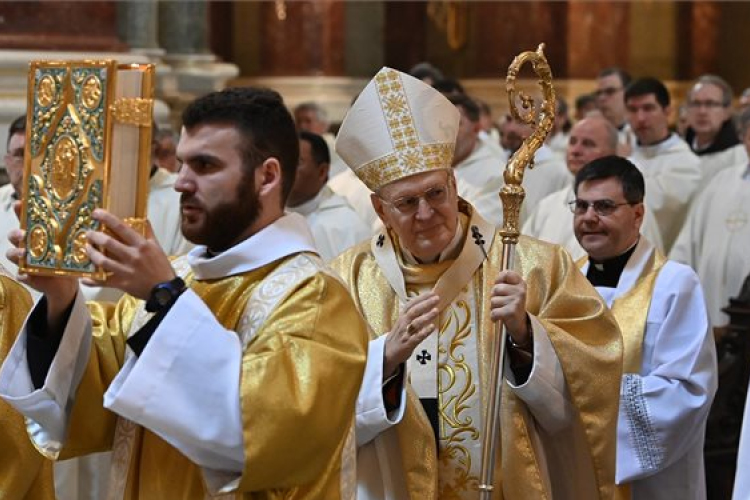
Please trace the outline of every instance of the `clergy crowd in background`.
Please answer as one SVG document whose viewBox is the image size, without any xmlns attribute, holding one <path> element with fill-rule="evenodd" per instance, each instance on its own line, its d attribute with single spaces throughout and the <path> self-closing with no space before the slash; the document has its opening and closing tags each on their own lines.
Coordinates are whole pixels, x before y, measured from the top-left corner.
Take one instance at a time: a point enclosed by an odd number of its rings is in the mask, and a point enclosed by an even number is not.
<svg viewBox="0 0 750 500">
<path fill-rule="evenodd" d="M 509 486 L 508 498 L 532 498 L 526 488 L 545 488 L 564 498 L 699 499 L 707 497 L 702 457 L 706 422 L 718 381 L 715 344 L 730 317 L 722 310 L 740 293 L 750 274 L 750 93 L 736 100 L 732 88 L 718 75 L 704 75 L 693 82 L 683 103 L 674 102 L 664 83 L 652 77 L 633 78 L 619 67 L 601 70 L 594 94 L 578 96 L 573 107 L 558 98 L 554 126 L 524 179 L 525 199 L 520 215 L 523 235 L 562 246 L 563 253 L 526 241 L 519 246 L 524 268 L 518 279 L 528 284 L 529 320 L 511 333 L 513 371 L 508 383 L 523 409 L 513 407 L 519 426 L 506 436 L 544 456 L 538 485 Z M 433 376 L 423 374 L 427 360 L 453 355 L 454 346 L 442 344 L 428 327 L 416 333 L 424 343 L 412 345 L 395 366 L 387 363 L 392 335 L 414 336 L 412 324 L 397 320 L 399 307 L 422 295 L 425 309 L 412 315 L 412 322 L 435 322 L 431 307 L 472 324 L 473 331 L 481 333 L 496 313 L 477 305 L 497 295 L 477 269 L 498 256 L 491 235 L 503 225 L 503 211 L 498 195 L 504 183 L 502 169 L 535 129 L 509 115 L 494 117 L 486 104 L 465 93 L 460 83 L 422 62 L 405 74 L 383 69 L 357 99 L 339 130 L 314 98 L 291 109 L 299 150 L 295 180 L 285 199 L 284 215 L 297 214 L 306 221 L 316 251 L 341 277 L 368 326 L 379 325 L 382 342 L 371 340 L 356 409 L 357 475 L 359 498 L 402 499 L 437 491 L 440 498 L 469 498 L 461 489 L 477 475 L 481 453 L 476 437 L 446 447 L 438 457 L 395 451 L 394 439 L 450 440 L 436 405 L 444 392 Z M 433 133 L 452 149 L 448 174 L 418 169 L 391 177 L 365 172 L 382 155 L 375 124 L 385 112 L 377 104 L 387 90 L 377 86 L 385 78 L 401 81 L 404 98 L 425 106 L 412 111 L 416 136 Z M 558 381 L 538 390 L 538 374 L 523 371 L 541 361 L 551 367 L 550 380 L 562 377 L 586 381 L 587 362 L 600 367 L 611 361 L 604 353 L 579 354 L 577 341 L 598 344 L 584 333 L 593 323 L 571 328 L 554 307 L 574 308 L 580 314 L 591 284 L 611 311 L 591 313 L 592 321 L 617 322 L 622 333 L 622 366 L 607 375 L 614 388 L 613 401 L 599 401 L 593 390 Z M 174 190 L 181 164 L 174 151 L 183 138 L 169 130 L 154 131 L 148 215 L 156 240 L 168 256 L 185 255 L 195 244 L 180 231 L 180 195 Z M 96 454 L 54 462 L 55 495 L 63 500 L 105 498 L 113 456 L 96 448 Z M 398 217 L 441 202 L 453 188 L 459 198 L 452 214 L 459 224 L 438 252 L 424 254 L 437 260 L 428 270 L 419 267 L 425 260 Z M 9 130 L 5 165 L 10 182 L 0 188 L 0 267 L 12 278 L 17 268 L 5 255 L 13 246 L 4 235 L 20 226 L 12 207 L 21 194 L 26 117 L 18 117 Z M 733 499 L 750 500 L 750 403 L 748 399 Z M 569 460 L 594 462 L 609 445 L 614 463 L 615 493 L 600 484 L 607 464 L 594 463 L 591 471 L 568 470 Z M 420 196 L 397 196 L 399 182 L 413 175 L 427 176 Z M 439 267 L 446 257 L 472 270 L 453 285 L 440 281 L 453 267 Z M 86 300 L 118 301 L 122 290 L 83 287 Z M 432 427 L 422 428 L 407 403 L 423 405 Z M 480 408 L 481 391 L 466 395 L 450 393 L 469 407 Z M 596 404 L 617 424 L 616 432 L 589 413 Z M 51 487 L 37 484 L 38 492 L 25 498 L 52 498 Z M 469 231 L 488 241 L 486 250 L 470 244 Z M 19 331 L 24 317 L 9 317 L 4 328 Z M 590 283 L 575 282 L 569 262 L 578 267 Z M 551 400 L 566 408 L 546 421 Z M 0 338 L 0 355 L 7 356 L 14 341 Z M 400 467 L 406 471 L 406 485 L 388 474 Z M 456 123 L 436 132 L 423 122 Z M 540 291 L 551 283 L 561 290 L 543 297 Z M 577 478 L 578 491 L 565 485 L 565 476 Z M 438 289 L 450 297 L 440 302 L 429 295 Z M 439 470 L 435 486 L 423 468 Z M 444 328 L 451 335 L 461 335 L 459 323 Z M 0 418 L 10 418 L 11 407 L 0 406 Z M 347 438 L 343 435 L 330 446 L 343 449 Z M 533 344 L 526 345 L 526 328 L 534 332 Z M 483 349 L 478 338 L 471 355 Z M 394 137 L 391 124 L 380 126 Z M 16 419 L 17 432 L 26 432 Z M 597 440 L 609 435 L 609 444 Z"/>
</svg>

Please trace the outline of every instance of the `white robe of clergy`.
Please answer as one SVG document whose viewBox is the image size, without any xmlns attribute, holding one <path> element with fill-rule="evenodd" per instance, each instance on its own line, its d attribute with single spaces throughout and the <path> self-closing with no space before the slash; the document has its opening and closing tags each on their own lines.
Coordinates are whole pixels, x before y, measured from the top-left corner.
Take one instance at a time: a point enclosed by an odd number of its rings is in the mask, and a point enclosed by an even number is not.
<svg viewBox="0 0 750 500">
<path fill-rule="evenodd" d="M 746 401 L 738 454 L 734 487 L 732 500 L 750 500 L 750 474 L 747 473 L 750 469 L 750 390 Z"/>
<path fill-rule="evenodd" d="M 331 178 L 348 169 L 345 163 L 335 151 L 335 137 L 332 133 L 328 132 L 322 135 L 323 139 L 325 140 L 328 147 L 330 157 L 329 170 L 329 176 Z"/>
<path fill-rule="evenodd" d="M 372 205 L 371 198 L 372 191 L 361 181 L 351 169 L 347 168 L 345 170 L 333 177 L 329 178 L 328 185 L 335 193 L 345 198 L 361 219 L 374 231 L 378 230 L 381 226 L 380 220 Z"/>
<path fill-rule="evenodd" d="M 296 212 L 305 217 L 320 255 L 325 261 L 329 261 L 343 251 L 361 241 L 370 237 L 371 231 L 344 198 L 334 193 L 328 186 L 324 186 L 314 198 L 296 207 L 287 207 L 288 211 Z"/>
<path fill-rule="evenodd" d="M 453 167 L 457 183 L 457 189 L 459 196 L 471 203 L 484 219 L 497 226 L 501 226 L 503 217 L 499 193 L 503 183 L 503 173 L 508 158 L 499 147 L 494 148 L 480 137 L 474 149 L 468 157 Z"/>
<path fill-rule="evenodd" d="M 669 251 L 683 224 L 692 198 L 697 191 L 702 177 L 699 159 L 679 136 L 673 133 L 665 140 L 658 144 L 649 146 L 635 146 L 629 159 L 641 170 L 644 177 L 646 190 L 646 203 L 654 213 L 661 233 L 665 251 Z"/>
<path fill-rule="evenodd" d="M 714 339 L 708 327 L 708 319 L 700 283 L 694 271 L 682 264 L 667 260 L 656 278 L 649 306 L 641 346 L 641 373 L 623 373 L 617 435 L 617 465 L 616 480 L 619 485 L 630 483 L 633 500 L 706 500 L 703 448 L 706 422 L 718 381 Z M 616 288 L 596 287 L 609 306 L 633 289 L 655 249 L 645 238 L 641 238 L 622 273 Z M 581 269 L 586 274 L 589 264 L 588 260 Z"/>
<path fill-rule="evenodd" d="M 245 459 L 243 412 L 240 389 L 243 358 L 243 340 L 234 332 L 225 329 L 206 303 L 189 287 L 171 308 L 150 339 L 147 348 L 137 357 L 129 350 L 116 376 L 104 394 L 104 407 L 156 434 L 200 467 L 207 487 L 215 492 L 223 487 L 234 488 L 243 474 Z M 64 445 L 75 394 L 88 363 L 92 344 L 92 321 L 80 292 L 74 302 L 60 345 L 43 386 L 35 390 L 31 380 L 27 358 L 25 325 L 0 371 L 0 395 L 35 423 L 34 439 L 37 446 L 55 457 Z M 217 280 L 257 270 L 287 256 L 303 252 L 316 253 L 311 235 L 303 218 L 297 214 L 288 214 L 258 233 L 217 256 L 207 256 L 205 246 L 196 247 L 187 255 L 186 262 L 197 280 Z M 248 323 L 264 321 L 262 312 L 246 319 Z M 294 272 L 286 272 L 285 278 L 294 277 Z M 284 286 L 277 283 L 275 289 L 284 291 Z M 269 305 L 259 303 L 259 310 Z"/>
<path fill-rule="evenodd" d="M 723 326 L 730 318 L 720 310 L 727 306 L 730 298 L 738 295 L 745 279 L 750 273 L 750 203 L 750 169 L 745 162 L 719 172 L 702 192 L 695 198 L 684 226 L 671 251 L 670 258 L 689 265 L 697 272 L 705 292 L 709 315 L 712 327 Z"/>
<path fill-rule="evenodd" d="M 147 208 L 147 217 L 157 240 L 167 255 L 178 256 L 186 253 L 194 246 L 185 239 L 181 232 L 180 223 L 180 193 L 174 190 L 174 185 L 178 175 L 159 167 L 151 177 L 149 181 L 149 192 Z M 82 291 L 86 300 L 115 302 L 122 296 L 122 292 L 116 289 L 103 287 L 83 287 Z"/>
<path fill-rule="evenodd" d="M 571 185 L 544 198 L 537 206 L 523 226 L 522 234 L 530 236 L 563 246 L 570 254 L 575 261 L 587 254 L 577 241 L 574 231 L 574 216 L 567 203 L 576 198 Z M 640 232 L 656 245 L 657 249 L 664 251 L 658 226 L 652 212 L 646 207 L 644 214 L 644 219 Z"/>
<path fill-rule="evenodd" d="M 741 164 L 747 164 L 748 160 L 747 150 L 743 144 L 738 144 L 722 151 L 704 154 L 699 156 L 700 164 L 700 168 L 703 175 L 699 190 L 705 188 L 712 179 L 723 170 Z"/>
<path fill-rule="evenodd" d="M 6 258 L 6 253 L 12 246 L 8 239 L 8 232 L 19 227 L 19 222 L 18 218 L 13 210 L 14 194 L 14 189 L 10 183 L 0 187 L 0 266 L 4 267 L 11 275 L 15 276 L 17 272 L 17 266 Z"/>
<path fill-rule="evenodd" d="M 619 150 L 626 151 L 628 155 L 637 144 L 637 139 L 631 128 L 629 123 L 625 122 L 618 130 L 618 141 L 620 145 L 620 148 L 618 148 L 618 154 L 622 154 Z"/>
<path fill-rule="evenodd" d="M 570 185 L 574 178 L 566 166 L 565 161 L 554 155 L 551 149 L 544 144 L 536 153 L 534 159 L 534 167 L 525 171 L 523 182 L 523 187 L 526 193 L 522 207 L 520 219 L 521 225 L 528 219 L 535 208 L 545 197 Z"/>
<path fill-rule="evenodd" d="M 560 131 L 560 132 L 552 136 L 545 142 L 555 156 L 562 161 L 565 161 L 566 157 L 569 138 L 569 134 L 565 132 Z"/>
</svg>

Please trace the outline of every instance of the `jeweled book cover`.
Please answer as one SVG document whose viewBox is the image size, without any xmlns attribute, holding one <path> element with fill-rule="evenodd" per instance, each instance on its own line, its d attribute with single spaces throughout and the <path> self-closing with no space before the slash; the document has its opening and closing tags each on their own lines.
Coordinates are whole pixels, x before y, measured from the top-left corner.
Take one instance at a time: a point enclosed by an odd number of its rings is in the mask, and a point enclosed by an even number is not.
<svg viewBox="0 0 750 500">
<path fill-rule="evenodd" d="M 25 232 L 26 260 L 19 266 L 21 272 L 46 275 L 87 276 L 102 280 L 106 275 L 90 261 L 86 252 L 86 231 L 102 229 L 91 216 L 95 208 L 105 208 L 141 231 L 145 224 L 151 146 L 154 70 L 153 65 L 119 65 L 113 60 L 100 61 L 35 61 L 30 64 L 28 84 L 27 129 L 21 219 L 21 227 Z"/>
</svg>

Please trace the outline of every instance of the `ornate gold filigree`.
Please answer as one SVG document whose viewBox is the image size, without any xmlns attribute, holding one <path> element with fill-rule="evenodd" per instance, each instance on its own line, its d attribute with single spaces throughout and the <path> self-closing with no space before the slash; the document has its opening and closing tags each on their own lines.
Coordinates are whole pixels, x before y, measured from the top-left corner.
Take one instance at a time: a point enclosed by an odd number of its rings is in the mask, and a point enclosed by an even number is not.
<svg viewBox="0 0 750 500">
<path fill-rule="evenodd" d="M 118 122 L 130 125 L 145 127 L 150 127 L 152 123 L 153 107 L 153 99 L 131 98 L 119 98 L 113 102 L 110 108 L 113 118 Z"/>
<path fill-rule="evenodd" d="M 463 498 L 462 493 L 473 492 L 478 482 L 478 476 L 472 472 L 472 456 L 466 444 L 472 441 L 476 442 L 481 437 L 476 423 L 468 412 L 473 408 L 470 399 L 476 395 L 476 385 L 472 371 L 462 350 L 472 331 L 471 312 L 466 301 L 460 300 L 446 311 L 448 315 L 439 332 L 439 360 L 447 359 L 439 365 L 438 399 L 440 422 L 440 459 L 443 471 L 448 472 L 441 477 L 441 491 L 440 498 Z M 455 332 L 451 338 L 444 338 L 449 332 Z"/>
<path fill-rule="evenodd" d="M 505 243 L 516 244 L 520 233 L 519 214 L 525 193 L 521 185 L 526 167 L 533 168 L 534 153 L 542 146 L 554 123 L 555 113 L 555 92 L 552 83 L 552 73 L 543 51 L 545 46 L 542 42 L 536 52 L 530 51 L 524 52 L 517 56 L 509 67 L 506 82 L 511 114 L 514 118 L 534 127 L 534 131 L 523 143 L 510 159 L 503 174 L 505 183 L 500 194 L 503 206 L 504 224 L 500 232 Z M 538 82 L 544 97 L 539 110 L 536 109 L 534 99 L 522 91 L 517 91 L 515 83 L 521 68 L 526 62 L 530 62 L 534 71 L 539 78 Z M 518 101 L 520 101 L 523 112 L 518 110 Z M 537 123 L 537 111 L 540 118 Z"/>
<path fill-rule="evenodd" d="M 87 241 L 86 232 L 80 230 L 73 239 L 73 250 L 72 254 L 74 262 L 80 265 L 88 263 L 89 259 L 88 255 L 86 251 L 86 243 Z"/>
<path fill-rule="evenodd" d="M 81 93 L 81 101 L 84 106 L 89 109 L 93 109 L 99 106 L 103 94 L 101 81 L 96 75 L 91 75 L 83 82 Z"/>
<path fill-rule="evenodd" d="M 38 86 L 37 103 L 44 108 L 49 107 L 56 99 L 57 91 L 54 78 L 50 75 L 45 75 L 39 82 Z"/>
<path fill-rule="evenodd" d="M 41 259 L 46 252 L 49 240 L 45 230 L 41 225 L 37 225 L 30 231 L 28 239 L 28 253 L 35 259 Z"/>
<path fill-rule="evenodd" d="M 375 79 L 377 92 L 385 118 L 393 148 L 393 152 L 361 166 L 357 171 L 357 175 L 372 191 L 376 191 L 384 185 L 403 177 L 438 168 L 450 168 L 454 144 L 443 143 L 421 144 L 419 138 L 405 90 L 399 73 L 394 70 L 387 70 L 378 74 Z"/>
<path fill-rule="evenodd" d="M 51 168 L 51 186 L 56 196 L 61 199 L 65 199 L 75 192 L 77 185 L 80 159 L 75 141 L 68 136 L 64 136 L 56 143 L 54 150 Z"/>
</svg>

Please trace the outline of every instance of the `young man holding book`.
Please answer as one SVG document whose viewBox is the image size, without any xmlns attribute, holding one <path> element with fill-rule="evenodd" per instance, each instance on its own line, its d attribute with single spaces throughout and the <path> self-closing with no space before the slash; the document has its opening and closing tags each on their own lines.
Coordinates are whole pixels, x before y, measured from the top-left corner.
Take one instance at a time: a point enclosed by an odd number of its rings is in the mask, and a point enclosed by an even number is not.
<svg viewBox="0 0 750 500">
<path fill-rule="evenodd" d="M 52 456 L 89 453 L 115 446 L 109 498 L 204 498 L 206 494 L 228 494 L 230 498 L 350 498 L 352 480 L 354 404 L 364 368 L 367 331 L 345 288 L 325 269 L 315 252 L 310 234 L 299 215 L 285 215 L 282 207 L 294 181 L 298 152 L 297 132 L 280 96 L 271 90 L 231 89 L 201 97 L 185 110 L 178 153 L 182 166 L 175 187 L 181 193 L 182 233 L 198 246 L 185 257 L 171 262 L 153 238 L 143 238 L 112 215 L 100 210 L 94 214 L 117 238 L 101 232 L 88 233 L 88 255 L 111 274 L 107 283 L 128 293 L 115 307 L 92 303 L 86 308 L 76 279 L 28 277 L 27 282 L 44 293 L 0 372 L 0 394 L 34 422 L 36 444 Z M 23 250 L 14 249 L 10 257 L 20 259 Z"/>
</svg>

